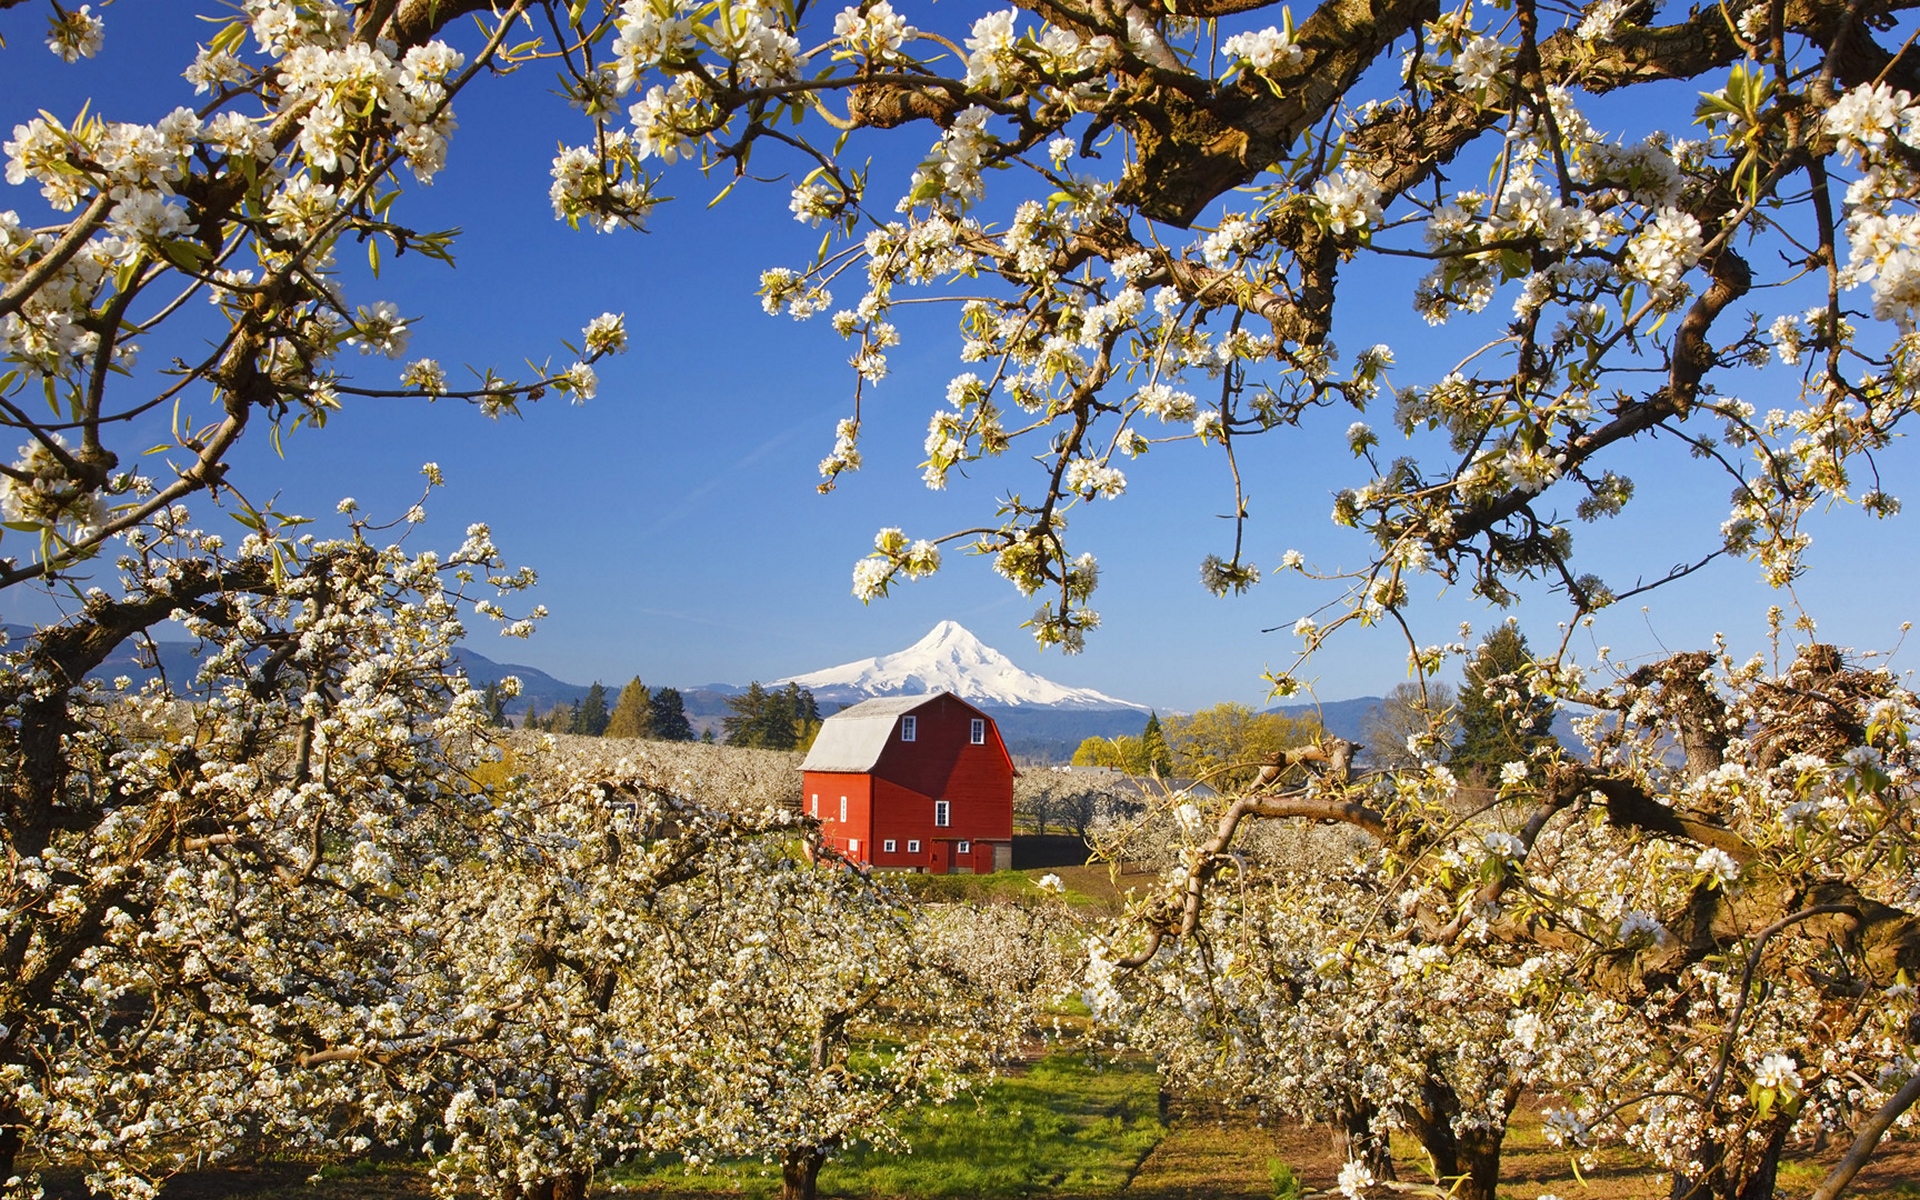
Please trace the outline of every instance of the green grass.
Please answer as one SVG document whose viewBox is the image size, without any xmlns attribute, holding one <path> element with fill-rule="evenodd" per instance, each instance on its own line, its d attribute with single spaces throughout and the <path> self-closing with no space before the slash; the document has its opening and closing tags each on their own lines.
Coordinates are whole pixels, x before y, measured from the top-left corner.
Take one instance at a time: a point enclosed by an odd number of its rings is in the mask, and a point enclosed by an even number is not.
<svg viewBox="0 0 1920 1200">
<path fill-rule="evenodd" d="M 936 903 L 990 903 L 1001 899 L 1028 903 L 1057 901 L 1080 907 L 1098 904 L 1097 899 L 1069 887 L 1057 897 L 1037 887 L 1035 880 L 1047 871 L 1008 871 L 985 874 L 903 874 L 889 878 L 900 883 L 919 900 Z"/>
<path fill-rule="evenodd" d="M 1304 1185 L 1290 1165 L 1278 1158 L 1270 1158 L 1268 1162 L 1269 1180 L 1274 1200 L 1301 1200 Z"/>
<path fill-rule="evenodd" d="M 1024 1075 L 1003 1078 L 943 1105 L 928 1105 L 906 1113 L 899 1124 L 908 1152 L 858 1147 L 825 1164 L 819 1184 L 822 1195 L 999 1198 L 1051 1193 L 1109 1193 L 1119 1190 L 1166 1132 L 1158 1117 L 1158 1079 L 1150 1064 L 1133 1062 L 1097 1065 L 1078 1055 L 1059 1053 L 1040 1062 Z M 674 1163 L 618 1173 L 619 1182 L 638 1189 L 731 1192 L 759 1198 L 779 1191 L 779 1171 L 772 1163 L 724 1163 L 705 1170 Z"/>
</svg>

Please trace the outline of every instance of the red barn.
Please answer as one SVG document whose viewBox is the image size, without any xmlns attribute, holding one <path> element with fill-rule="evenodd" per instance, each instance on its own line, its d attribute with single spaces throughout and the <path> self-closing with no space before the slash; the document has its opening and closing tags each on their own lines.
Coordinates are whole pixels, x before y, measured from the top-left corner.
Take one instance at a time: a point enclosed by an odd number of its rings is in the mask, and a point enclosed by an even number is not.
<svg viewBox="0 0 1920 1200">
<path fill-rule="evenodd" d="M 826 718 L 802 766 L 804 811 L 820 820 L 823 843 L 850 859 L 876 868 L 941 873 L 984 873 L 1011 868 L 1013 764 L 993 720 L 980 710 L 948 693 L 869 700 Z"/>
</svg>

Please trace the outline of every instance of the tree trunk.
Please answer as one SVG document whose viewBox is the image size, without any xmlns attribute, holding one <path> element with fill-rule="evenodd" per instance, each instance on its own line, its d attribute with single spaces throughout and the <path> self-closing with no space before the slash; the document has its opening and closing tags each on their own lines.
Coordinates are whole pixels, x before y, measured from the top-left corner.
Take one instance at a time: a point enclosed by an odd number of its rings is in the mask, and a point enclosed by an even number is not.
<svg viewBox="0 0 1920 1200">
<path fill-rule="evenodd" d="M 1443 1082 L 1430 1078 L 1423 1086 L 1419 1106 L 1404 1114 L 1405 1121 L 1432 1160 L 1433 1169 L 1441 1181 L 1458 1180 L 1450 1195 L 1456 1200 L 1495 1200 L 1498 1191 L 1500 1162 L 1506 1124 L 1491 1130 L 1472 1128 L 1457 1134 L 1454 1124 L 1461 1111 L 1458 1096 Z M 1505 1114 L 1510 1115 L 1518 1099 L 1518 1089 L 1510 1089 L 1502 1101 Z"/>
<path fill-rule="evenodd" d="M 1757 1160 L 1746 1174 L 1745 1182 L 1738 1192 L 1737 1200 L 1771 1200 L 1775 1193 L 1779 1162 L 1783 1152 L 1790 1122 L 1776 1119 L 1774 1131 Z"/>
<path fill-rule="evenodd" d="M 1378 1111 L 1372 1104 L 1350 1096 L 1342 1108 L 1339 1125 L 1346 1160 L 1359 1163 L 1371 1171 L 1376 1181 L 1397 1181 L 1387 1135 L 1374 1127 Z"/>
<path fill-rule="evenodd" d="M 1457 1167 L 1465 1175 L 1452 1194 L 1455 1200 L 1496 1200 L 1499 1182 L 1501 1153 L 1504 1130 L 1490 1131 L 1475 1129 L 1457 1137 L 1458 1154 Z"/>
<path fill-rule="evenodd" d="M 15 1164 L 23 1144 L 22 1126 L 16 1122 L 21 1118 L 18 1110 L 10 1103 L 0 1102 L 0 1180 L 11 1178 L 16 1174 Z"/>
<path fill-rule="evenodd" d="M 538 1182 L 519 1191 L 519 1200 L 587 1200 L 593 1174 L 592 1169 L 575 1169 Z"/>
<path fill-rule="evenodd" d="M 1708 1165 L 1700 1177 L 1675 1176 L 1670 1192 L 1670 1200 L 1772 1200 L 1775 1194 L 1779 1162 L 1784 1150 L 1791 1121 L 1777 1116 L 1765 1145 L 1749 1160 L 1738 1150 L 1730 1153 L 1717 1142 L 1709 1141 L 1697 1151 L 1698 1161 Z"/>
<path fill-rule="evenodd" d="M 1461 1175 L 1459 1147 L 1453 1128 L 1453 1121 L 1459 1112 L 1458 1100 L 1451 1090 L 1435 1080 L 1429 1079 L 1422 1087 L 1419 1105 L 1404 1114 L 1405 1122 L 1431 1160 L 1433 1172 L 1442 1180 Z"/>
<path fill-rule="evenodd" d="M 826 1158 L 826 1152 L 820 1147 L 808 1145 L 788 1147 L 784 1155 L 782 1165 L 782 1200 L 815 1200 L 818 1174 Z"/>
</svg>

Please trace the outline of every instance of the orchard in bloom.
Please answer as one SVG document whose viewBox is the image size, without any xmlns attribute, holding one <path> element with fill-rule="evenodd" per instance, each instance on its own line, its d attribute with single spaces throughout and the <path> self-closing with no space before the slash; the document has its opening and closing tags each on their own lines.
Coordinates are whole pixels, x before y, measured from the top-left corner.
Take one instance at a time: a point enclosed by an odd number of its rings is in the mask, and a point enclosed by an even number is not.
<svg viewBox="0 0 1920 1200">
<path fill-rule="evenodd" d="M 507 31 L 539 5 L 297 2 L 226 9 L 183 71 L 204 101 L 196 110 L 25 119 L 5 141 L 8 183 L 31 199 L 0 217 L 0 418 L 21 446 L 0 470 L 0 589 L 83 587 L 69 618 L 4 649 L 0 690 L 0 1194 L 35 1195 L 29 1160 L 81 1165 L 99 1193 L 144 1198 L 181 1168 L 271 1149 L 324 1157 L 386 1144 L 429 1156 L 443 1187 L 531 1199 L 581 1195 L 597 1167 L 653 1149 L 764 1153 L 813 1165 L 849 1140 L 885 1136 L 885 1113 L 992 1046 L 1020 1007 L 991 1002 L 894 898 L 865 879 L 804 866 L 788 820 L 721 814 L 678 798 L 672 782 L 607 771 L 512 774 L 488 740 L 482 697 L 455 672 L 451 651 L 475 614 L 523 636 L 531 626 L 504 606 L 534 578 L 505 564 L 482 524 L 449 552 L 406 551 L 380 532 L 425 521 L 422 505 L 383 528 L 345 501 L 334 537 L 235 489 L 226 467 L 248 429 L 281 437 L 362 400 L 459 399 L 495 416 L 554 393 L 590 400 L 599 359 L 628 349 L 622 318 L 588 313 L 563 365 L 516 379 L 481 367 L 464 387 L 436 360 L 406 358 L 415 316 L 382 297 L 347 295 L 336 251 L 448 256 L 448 237 L 406 227 L 404 191 L 441 170 L 462 89 L 508 64 Z M 86 677 L 172 620 L 205 647 L 198 677 L 131 688 Z M 169 335 L 189 303 L 216 314 L 222 333 L 157 377 L 131 370 L 145 342 L 179 353 Z M 57 10 L 47 45 L 65 60 L 92 55 L 112 25 L 83 7 Z M 186 404 L 163 455 L 132 439 L 141 413 Z M 195 523 L 188 501 L 228 508 L 246 528 L 234 544 Z M 478 11 L 484 21 L 459 47 L 439 36 Z M 871 1050 L 882 1018 L 890 1051 Z"/>
<path fill-rule="evenodd" d="M 1814 1195 L 1839 1196 L 1891 1128 L 1911 1129 L 1919 1091 L 1912 982 L 1920 960 L 1912 827 L 1916 698 L 1888 672 L 1849 666 L 1833 648 L 1813 644 L 1782 669 L 1712 653 L 1684 653 L 1589 688 L 1576 670 L 1544 660 L 1504 683 L 1518 712 L 1551 695 L 1592 707 L 1584 759 L 1550 744 L 1486 789 L 1465 789 L 1437 762 L 1359 778 L 1332 771 L 1297 787 L 1210 800 L 1206 810 L 1166 816 L 1186 833 L 1176 861 L 1118 929 L 1092 944 L 1088 1003 L 1187 1079 L 1269 1107 L 1345 1122 L 1351 1136 L 1353 1195 L 1386 1178 L 1375 1148 L 1395 1128 L 1412 1134 L 1428 1153 L 1435 1186 L 1475 1199 L 1495 1196 L 1505 1121 L 1523 1092 L 1545 1099 L 1548 1134 L 1578 1157 L 1611 1143 L 1635 1146 L 1672 1173 L 1674 1195 L 1699 1200 L 1773 1196 L 1782 1157 L 1826 1134 L 1851 1143 Z M 1308 846 L 1250 837 L 1249 826 L 1319 822 Z"/>
<path fill-rule="evenodd" d="M 338 249 L 446 256 L 448 237 L 408 227 L 406 192 L 458 153 L 454 102 L 495 68 L 554 69 L 580 123 L 549 175 L 555 218 L 607 233 L 643 226 L 667 173 L 790 178 L 792 215 L 826 240 L 761 280 L 768 311 L 824 321 L 847 345 L 853 410 L 836 424 L 821 487 L 861 465 L 862 405 L 889 380 L 901 303 L 950 300 L 957 320 L 954 383 L 930 402 L 926 484 L 1020 446 L 1040 460 L 1034 482 L 967 533 L 884 529 L 853 577 L 863 599 L 941 567 L 941 546 L 963 538 L 1039 608 L 1038 638 L 1074 650 L 1097 624 L 1098 561 L 1068 537 L 1080 505 L 1122 505 L 1159 453 L 1217 454 L 1235 498 L 1232 544 L 1195 549 L 1204 586 L 1223 595 L 1257 585 L 1238 450 L 1250 436 L 1293 437 L 1319 408 L 1346 409 L 1354 480 L 1331 507 L 1367 550 L 1333 616 L 1296 626 L 1309 650 L 1346 623 L 1398 621 L 1422 573 L 1504 604 L 1520 580 L 1546 580 L 1586 615 L 1635 590 L 1577 566 L 1574 530 L 1633 503 L 1631 444 L 1654 432 L 1682 440 L 1731 492 L 1672 578 L 1720 555 L 1746 556 L 1776 585 L 1803 569 L 1807 513 L 1835 502 L 1895 514 L 1875 467 L 1914 405 L 1920 64 L 1903 42 L 1904 2 L 1742 1 L 1680 13 L 1642 5 L 1326 0 L 1308 12 L 1253 0 L 1100 1 L 971 12 L 664 0 L 250 0 L 215 15 L 192 62 L 197 109 L 25 117 L 4 140 L 7 182 L 25 199 L 0 211 L 0 418 L 19 448 L 0 468 L 0 591 L 90 579 L 73 616 L 10 653 L 0 683 L 8 868 L 0 965 L 0 1179 L 27 1145 L 89 1160 L 102 1187 L 137 1196 L 198 1138 L 319 1146 L 406 1137 L 446 1157 L 447 1178 L 521 1196 L 569 1195 L 596 1164 L 676 1135 L 671 1046 L 620 1003 L 652 986 L 694 1020 L 727 964 L 638 962 L 625 931 L 594 924 L 551 866 L 578 852 L 623 899 L 724 878 L 751 843 L 690 845 L 636 792 L 632 830 L 593 809 L 624 794 L 484 781 L 471 695 L 445 673 L 462 605 L 507 618 L 492 592 L 522 588 L 481 529 L 447 559 L 386 548 L 363 521 L 326 540 L 227 485 L 226 467 L 248 429 L 287 432 L 364 399 L 457 398 L 495 415 L 553 393 L 591 398 L 599 359 L 628 345 L 618 316 L 592 318 L 559 367 L 457 387 L 442 363 L 406 357 L 417 315 L 340 283 Z M 1821 1126 L 1854 1146 L 1817 1195 L 1834 1196 L 1920 1092 L 1910 1046 L 1912 695 L 1814 645 L 1771 666 L 1685 653 L 1640 670 L 1527 663 L 1498 686 L 1512 702 L 1576 700 L 1605 712 L 1584 762 L 1547 746 L 1475 801 L 1436 764 L 1365 781 L 1334 772 L 1184 812 L 1184 850 L 1159 893 L 1093 959 L 1096 999 L 1152 984 L 1186 1009 L 1215 981 L 1307 1032 L 1330 1015 L 1284 982 L 1353 987 L 1392 1034 L 1351 1051 L 1380 1077 L 1322 1100 L 1413 1126 L 1423 1088 L 1452 1095 L 1451 1136 L 1498 1140 L 1500 1102 L 1519 1081 L 1554 1094 L 1567 1141 L 1632 1140 L 1671 1168 L 1679 1197 L 1766 1197 L 1788 1141 Z M 1342 821 L 1372 839 L 1372 859 L 1325 879 L 1355 911 L 1294 880 L 1222 906 L 1222 885 L 1264 878 L 1236 841 L 1249 819 Z M 1392 343 L 1342 350 L 1332 339 L 1371 258 L 1421 263 L 1406 303 L 1453 343 L 1452 368 L 1407 378 Z M 209 641 L 205 703 L 106 693 L 82 680 L 114 650 L 176 616 Z M 5 52 L 89 58 L 113 32 L 110 9 L 52 7 L 45 37 L 9 36 Z M 138 352 L 211 301 L 220 333 L 156 382 L 131 370 Z M 1660 128 L 1598 98 L 1665 82 L 1701 96 L 1685 137 Z M 132 420 L 186 396 L 214 404 L 144 470 Z M 448 945 L 450 906 L 495 904 L 509 878 L 541 898 Z M 795 1120 L 778 1153 L 800 1170 L 847 1127 Z M 237 547 L 196 529 L 184 501 L 229 504 L 250 531 Z M 901 180 L 868 169 L 865 140 L 907 141 L 919 166 Z M 805 1111 L 776 1072 L 755 1083 L 765 1113 Z M 1290 944 L 1259 940 L 1305 903 L 1324 906 Z M 488 945 L 551 987 L 521 1000 Z M 1356 1196 L 1384 1182 L 1358 1159 L 1341 1181 Z M 1213 939 L 1248 939 L 1233 957 L 1192 951 Z M 1435 1015 L 1421 989 L 1475 1001 Z M 1448 653 L 1414 648 L 1422 677 Z M 275 947 L 336 946 L 306 962 Z"/>
</svg>

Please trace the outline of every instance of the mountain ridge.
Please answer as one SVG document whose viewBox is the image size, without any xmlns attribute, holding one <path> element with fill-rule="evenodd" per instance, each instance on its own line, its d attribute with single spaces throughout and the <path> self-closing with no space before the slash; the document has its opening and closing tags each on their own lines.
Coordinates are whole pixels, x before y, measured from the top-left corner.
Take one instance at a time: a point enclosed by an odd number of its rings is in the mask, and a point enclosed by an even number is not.
<svg viewBox="0 0 1920 1200">
<path fill-rule="evenodd" d="M 1153 708 L 1086 688 L 1072 688 L 1023 670 L 953 621 L 943 621 L 908 649 L 774 681 L 780 687 L 791 681 L 811 690 L 827 716 L 848 704 L 882 695 L 915 695 L 946 689 L 994 717 L 1011 752 L 1025 758 L 1064 761 L 1087 736 L 1138 735 Z M 531 704 L 544 714 L 558 705 L 579 703 L 589 687 L 562 680 L 535 666 L 496 660 L 466 646 L 454 649 L 454 665 L 479 687 L 512 675 L 521 679 L 521 696 L 508 710 L 518 715 Z M 189 692 L 200 665 L 198 644 L 185 640 L 158 640 L 158 667 L 142 665 L 132 645 L 116 652 L 92 674 L 103 680 L 126 674 L 138 685 L 160 673 Z M 1359 697 L 1322 704 L 1293 704 L 1270 709 L 1289 716 L 1320 715 L 1330 733 L 1356 740 L 1366 713 L 1381 702 L 1378 697 Z M 726 702 L 746 689 L 718 682 L 680 688 L 686 712 L 697 728 L 719 733 L 720 720 L 730 712 Z M 987 672 L 989 683 L 969 687 L 965 672 L 970 663 Z M 0 625 L 16 643 L 32 632 L 26 626 Z M 607 687 L 616 691 L 624 680 L 602 679 Z M 855 685 L 862 678 L 877 689 L 868 692 Z"/>
<path fill-rule="evenodd" d="M 775 685 L 798 684 L 823 701 L 841 701 L 947 692 L 972 703 L 1008 709 L 1037 708 L 1051 710 L 1123 710 L 1146 714 L 1151 707 L 1090 689 L 1067 686 L 1021 668 L 1004 654 L 988 646 L 955 620 L 941 620 L 930 632 L 908 648 L 776 680 Z"/>
</svg>

